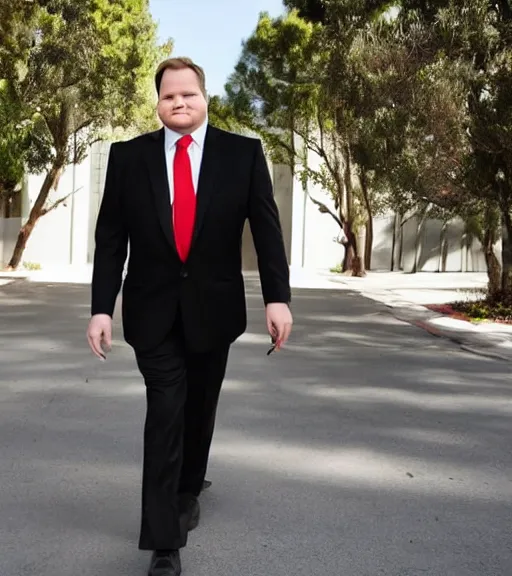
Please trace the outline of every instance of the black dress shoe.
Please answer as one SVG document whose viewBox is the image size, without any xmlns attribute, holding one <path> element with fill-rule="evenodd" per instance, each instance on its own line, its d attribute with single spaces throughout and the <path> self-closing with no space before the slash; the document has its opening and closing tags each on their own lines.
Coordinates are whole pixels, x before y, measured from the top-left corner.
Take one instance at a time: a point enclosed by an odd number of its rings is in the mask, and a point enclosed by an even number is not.
<svg viewBox="0 0 512 576">
<path fill-rule="evenodd" d="M 177 549 L 172 551 L 155 551 L 152 556 L 148 576 L 180 576 L 181 572 L 181 564 L 179 552 Z"/>
</svg>

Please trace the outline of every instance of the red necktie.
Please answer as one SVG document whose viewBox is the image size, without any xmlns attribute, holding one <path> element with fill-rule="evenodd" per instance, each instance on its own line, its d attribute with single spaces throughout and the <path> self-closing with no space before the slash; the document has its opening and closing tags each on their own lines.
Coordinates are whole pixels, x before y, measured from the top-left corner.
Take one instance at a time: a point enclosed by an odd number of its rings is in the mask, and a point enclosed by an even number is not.
<svg viewBox="0 0 512 576">
<path fill-rule="evenodd" d="M 184 262 L 188 256 L 191 244 L 194 226 L 196 210 L 196 197 L 193 183 L 191 165 L 188 150 L 189 145 L 193 142 L 191 135 L 185 135 L 176 142 L 176 150 L 174 160 L 174 201 L 173 205 L 174 227 L 174 231 L 177 250 L 181 260 Z"/>
</svg>

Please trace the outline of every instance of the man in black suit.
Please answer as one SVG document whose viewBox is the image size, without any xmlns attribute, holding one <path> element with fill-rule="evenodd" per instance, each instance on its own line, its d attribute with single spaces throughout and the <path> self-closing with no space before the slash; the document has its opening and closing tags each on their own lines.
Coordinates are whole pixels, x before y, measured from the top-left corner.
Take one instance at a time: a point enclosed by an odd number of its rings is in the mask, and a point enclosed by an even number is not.
<svg viewBox="0 0 512 576">
<path fill-rule="evenodd" d="M 241 258 L 241 241 L 245 220 L 249 219 L 257 255 L 268 330 L 277 349 L 287 342 L 291 329 L 289 270 L 269 173 L 260 141 L 216 129 L 208 124 L 204 70 L 185 57 L 163 61 L 157 70 L 158 114 L 164 126 L 162 130 L 111 146 L 103 198 L 97 222 L 92 291 L 92 315 L 88 330 L 89 346 L 100 359 L 111 348 L 113 310 L 120 289 L 129 240 L 129 262 L 123 288 L 122 311 L 125 340 L 134 348 L 136 360 L 146 386 L 147 412 L 145 427 L 140 549 L 153 551 L 149 576 L 178 576 L 181 572 L 179 549 L 187 543 L 187 533 L 199 523 L 198 497 L 204 482 L 220 390 L 225 373 L 230 345 L 246 330 L 246 307 Z"/>
</svg>

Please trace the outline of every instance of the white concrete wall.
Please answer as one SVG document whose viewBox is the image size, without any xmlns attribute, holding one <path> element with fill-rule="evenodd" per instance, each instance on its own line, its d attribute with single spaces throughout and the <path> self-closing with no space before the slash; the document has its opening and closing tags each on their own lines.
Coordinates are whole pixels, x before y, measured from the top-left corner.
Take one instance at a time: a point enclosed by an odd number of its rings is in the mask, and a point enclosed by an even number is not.
<svg viewBox="0 0 512 576">
<path fill-rule="evenodd" d="M 0 268 L 7 266 L 13 251 L 21 225 L 21 218 L 8 218 L 10 219 L 0 218 Z"/>
<path fill-rule="evenodd" d="M 374 218 L 373 227 L 373 245 L 371 263 L 372 270 L 391 270 L 392 260 L 393 234 L 395 219 L 393 215 Z"/>
<path fill-rule="evenodd" d="M 291 257 L 292 225 L 293 215 L 293 181 L 291 171 L 289 167 L 285 165 L 269 165 L 270 172 L 273 184 L 274 196 L 279 212 L 281 225 L 283 233 L 286 255 L 289 262 Z M 257 270 L 257 258 L 251 233 L 249 224 L 246 223 L 242 239 L 242 251 L 243 269 L 247 271 L 253 271 Z"/>
<path fill-rule="evenodd" d="M 281 225 L 283 233 L 285 249 L 288 262 L 290 262 L 291 256 L 292 224 L 293 226 L 293 180 L 290 167 L 285 165 L 274 165 L 271 170 L 273 175 L 274 195 L 279 212 Z"/>
<path fill-rule="evenodd" d="M 89 264 L 93 262 L 95 245 L 94 236 L 96 224 L 104 188 L 110 146 L 110 142 L 98 142 L 93 145 L 91 149 L 90 174 L 89 216 L 88 220 L 87 239 L 87 251 L 86 260 Z"/>
<path fill-rule="evenodd" d="M 291 254 L 291 265 L 296 268 L 319 269 L 330 269 L 342 263 L 344 252 L 344 247 L 336 241 L 340 234 L 340 228 L 330 215 L 320 213 L 317 207 L 307 195 L 303 188 L 301 181 L 295 176 L 293 184 L 293 190 Z M 334 203 L 329 195 L 317 184 L 309 181 L 308 186 L 309 195 L 323 203 L 334 211 Z M 321 164 L 320 158 L 309 151 L 308 156 L 308 164 L 311 169 L 315 170 L 319 168 Z M 302 145 L 298 140 L 296 146 Z"/>
<path fill-rule="evenodd" d="M 72 264 L 79 266 L 92 262 L 94 251 L 94 229 L 103 192 L 110 143 L 95 143 L 87 159 L 75 168 L 74 178 L 78 191 L 62 205 L 39 221 L 29 241 L 22 262 L 39 264 L 43 267 Z M 293 177 L 289 168 L 282 165 L 269 166 L 273 181 L 275 197 L 280 213 L 287 256 L 292 267 L 299 268 L 328 270 L 342 263 L 345 248 L 336 241 L 340 234 L 339 227 L 330 215 L 320 213 L 317 207 L 305 193 L 299 178 Z M 404 224 L 402 231 L 396 235 L 394 270 L 412 271 L 416 260 L 418 271 L 440 271 L 444 258 L 447 271 L 485 271 L 485 262 L 479 242 L 474 240 L 467 250 L 463 225 L 458 219 L 450 223 L 446 231 L 446 243 L 443 255 L 440 241 L 442 222 L 427 219 L 419 238 L 419 247 L 416 255 L 415 244 L 418 222 L 413 218 Z M 391 270 L 394 221 L 394 215 L 390 214 L 374 219 L 374 241 L 372 259 L 372 270 Z M 10 257 L 20 226 L 20 218 L 0 220 L 0 264 L 5 265 Z M 30 175 L 26 180 L 23 192 L 22 218 L 24 223 L 42 184 L 44 175 Z M 245 270 L 256 270 L 257 262 L 250 230 L 247 225 L 243 237 L 243 265 Z M 73 186 L 73 166 L 68 166 L 62 175 L 58 190 L 51 193 L 51 200 L 55 201 L 69 193 Z M 334 210 L 334 205 L 329 195 L 318 186 L 309 182 L 309 194 Z M 321 160 L 310 152 L 307 161 L 312 168 L 318 168 Z M 500 245 L 497 244 L 497 256 L 501 257 Z"/>
<path fill-rule="evenodd" d="M 407 272 L 412 272 L 416 261 L 416 271 L 433 272 L 486 272 L 486 266 L 482 248 L 476 237 L 467 245 L 468 240 L 464 237 L 464 223 L 459 219 L 454 219 L 448 223 L 445 233 L 445 245 L 443 250 L 441 239 L 442 222 L 434 219 L 427 219 L 419 233 L 418 250 L 415 254 L 415 241 L 418 230 L 418 218 L 412 218 L 403 225 L 402 244 L 402 257 L 399 268 Z M 498 242 L 495 247 L 497 257 L 501 260 L 501 242 Z M 443 270 L 443 259 L 445 262 Z"/>
<path fill-rule="evenodd" d="M 43 266 L 66 265 L 84 265 L 87 261 L 89 218 L 91 159 L 89 155 L 81 164 L 67 166 L 60 179 L 57 190 L 51 190 L 47 203 L 49 205 L 75 190 L 74 194 L 54 210 L 41 218 L 37 224 L 28 242 L 21 262 L 39 264 Z M 44 179 L 45 175 L 28 175 L 23 191 L 22 223 L 26 222 L 30 209 L 37 197 Z"/>
</svg>

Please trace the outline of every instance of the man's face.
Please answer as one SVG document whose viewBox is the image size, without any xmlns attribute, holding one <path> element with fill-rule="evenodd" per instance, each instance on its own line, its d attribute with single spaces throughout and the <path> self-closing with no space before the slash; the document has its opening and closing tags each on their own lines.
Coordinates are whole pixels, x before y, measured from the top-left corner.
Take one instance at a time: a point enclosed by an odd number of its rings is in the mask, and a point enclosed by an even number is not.
<svg viewBox="0 0 512 576">
<path fill-rule="evenodd" d="M 161 81 L 157 111 L 162 122 L 170 129 L 183 134 L 191 133 L 204 123 L 207 113 L 207 102 L 201 90 L 198 77 L 192 69 L 185 68 L 177 70 L 169 69 L 165 70 Z"/>
</svg>

